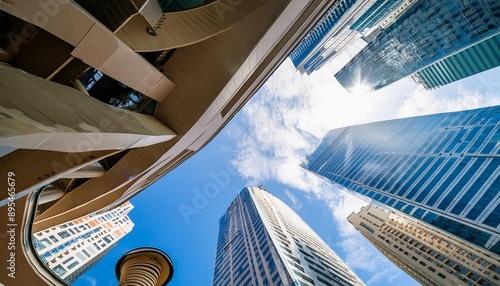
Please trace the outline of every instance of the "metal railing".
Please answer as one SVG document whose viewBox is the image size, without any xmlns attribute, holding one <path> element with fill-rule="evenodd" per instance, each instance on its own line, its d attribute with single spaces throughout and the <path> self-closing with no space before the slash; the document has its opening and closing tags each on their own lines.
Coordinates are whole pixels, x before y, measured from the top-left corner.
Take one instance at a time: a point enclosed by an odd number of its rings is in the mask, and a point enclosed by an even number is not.
<svg viewBox="0 0 500 286">
<path fill-rule="evenodd" d="M 164 18 L 162 9 L 158 0 L 147 0 L 144 4 L 139 10 L 139 14 L 144 18 L 153 29 L 158 29 L 161 25 L 163 22 Z"/>
</svg>

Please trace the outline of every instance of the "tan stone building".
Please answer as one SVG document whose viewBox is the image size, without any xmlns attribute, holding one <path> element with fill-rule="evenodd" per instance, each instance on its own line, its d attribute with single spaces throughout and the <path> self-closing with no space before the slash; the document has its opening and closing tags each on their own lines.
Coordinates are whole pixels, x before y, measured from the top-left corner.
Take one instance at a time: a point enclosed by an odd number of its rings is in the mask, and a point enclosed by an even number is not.
<svg viewBox="0 0 500 286">
<path fill-rule="evenodd" d="M 498 285 L 500 281 L 500 257 L 493 253 L 475 246 L 468 242 L 426 223 L 410 217 L 402 213 L 389 212 L 373 205 L 369 205 L 362 208 L 358 214 L 352 213 L 348 218 L 349 222 L 354 225 L 357 230 L 391 261 L 423 285 Z"/>
<path fill-rule="evenodd" d="M 191 1 L 135 0 L 76 1 L 66 0 L 0 0 L 0 173 L 3 177 L 0 186 L 0 245 L 11 243 L 15 251 L 6 247 L 0 248 L 0 269 L 10 265 L 4 257 L 15 256 L 14 271 L 0 274 L 0 282 L 9 285 L 59 283 L 41 264 L 31 246 L 30 233 L 54 226 L 72 219 L 118 206 L 186 160 L 209 142 L 256 91 L 286 57 L 297 43 L 326 10 L 331 0 L 230 0 L 196 1 L 197 6 L 182 5 L 175 7 L 171 5 Z"/>
</svg>

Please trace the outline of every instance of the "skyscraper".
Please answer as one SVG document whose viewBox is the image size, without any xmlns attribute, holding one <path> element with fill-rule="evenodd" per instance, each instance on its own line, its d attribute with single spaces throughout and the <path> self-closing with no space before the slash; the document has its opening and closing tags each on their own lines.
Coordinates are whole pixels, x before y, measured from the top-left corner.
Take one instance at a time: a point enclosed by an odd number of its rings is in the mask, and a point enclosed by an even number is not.
<svg viewBox="0 0 500 286">
<path fill-rule="evenodd" d="M 291 53 L 290 57 L 295 66 L 300 72 L 310 74 L 341 53 L 351 44 L 364 36 L 367 36 L 371 30 L 391 12 L 403 3 L 405 0 L 340 0 L 334 2 L 327 12 L 323 16 L 312 28 Z"/>
<path fill-rule="evenodd" d="M 427 89 L 433 89 L 470 76 L 496 67 L 500 66 L 500 34 L 498 34 L 449 57 L 441 60 L 415 73 L 412 77 L 416 82 L 421 83 Z"/>
<path fill-rule="evenodd" d="M 213 282 L 214 286 L 236 285 L 240 286 L 277 285 L 364 285 L 361 281 L 344 263 L 292 209 L 262 188 L 244 188 L 238 195 L 221 218 L 220 223 Z"/>
<path fill-rule="evenodd" d="M 363 207 L 359 213 L 352 213 L 348 218 L 349 222 L 354 225 L 357 230 L 391 261 L 423 285 L 458 285 L 462 284 L 473 285 L 498 285 L 500 281 L 499 274 L 500 257 L 486 250 L 477 247 L 466 241 L 419 220 L 402 213 L 390 212 L 371 205 Z"/>
<path fill-rule="evenodd" d="M 70 284 L 99 261 L 117 242 L 132 230 L 134 224 L 127 215 L 134 208 L 130 202 L 126 202 L 114 209 L 97 215 L 86 216 L 37 232 L 33 234 L 33 241 L 37 252 L 42 262 L 62 279 L 66 282 Z"/>
<path fill-rule="evenodd" d="M 414 73 L 440 60 L 479 42 L 500 33 L 500 5 L 498 1 L 484 0 L 463 1 L 457 0 L 446 1 L 434 0 L 418 0 L 403 13 L 390 25 L 386 28 L 341 69 L 334 75 L 348 91 L 363 85 L 367 89 L 377 90 Z"/>
<path fill-rule="evenodd" d="M 405 2 L 409 4 L 409 2 L 413 2 L 413 0 L 375 0 L 374 2 L 365 13 L 355 20 L 355 22 L 349 28 L 364 34 L 368 30 L 372 28 L 382 21 L 393 11 L 399 7 L 404 10 L 404 7 L 400 7 L 402 3 Z"/>
<path fill-rule="evenodd" d="M 385 121 L 331 130 L 325 137 L 319 147 L 311 154 L 302 166 L 357 196 L 380 205 L 393 208 L 451 233 L 478 246 L 485 248 L 496 254 L 500 254 L 500 236 L 498 230 L 500 219 L 500 106 Z"/>
</svg>

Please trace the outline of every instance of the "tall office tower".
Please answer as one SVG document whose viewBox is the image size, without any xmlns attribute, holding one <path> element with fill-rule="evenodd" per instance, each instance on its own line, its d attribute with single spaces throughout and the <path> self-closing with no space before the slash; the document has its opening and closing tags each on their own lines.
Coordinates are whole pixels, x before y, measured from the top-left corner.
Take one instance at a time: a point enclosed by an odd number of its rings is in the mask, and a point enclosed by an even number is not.
<svg viewBox="0 0 500 286">
<path fill-rule="evenodd" d="M 354 23 L 349 28 L 358 32 L 364 34 L 368 31 L 374 27 L 378 26 L 382 22 L 391 19 L 386 19 L 387 17 L 392 18 L 396 16 L 391 14 L 396 10 L 405 10 L 408 5 L 415 0 L 376 0 L 363 15 L 356 19 Z"/>
<path fill-rule="evenodd" d="M 244 188 L 236 197 L 220 220 L 219 233 L 214 271 L 213 286 L 235 285 L 241 286 L 254 285 L 365 285 L 344 263 L 292 209 L 262 188 Z"/>
<path fill-rule="evenodd" d="M 371 205 L 363 207 L 358 214 L 352 213 L 348 218 L 349 222 L 354 225 L 357 230 L 391 261 L 423 285 L 435 286 L 446 285 L 487 285 L 491 286 L 500 284 L 500 256 L 475 246 L 468 242 L 428 224 L 401 213 L 390 212 Z"/>
<path fill-rule="evenodd" d="M 55 273 L 66 282 L 70 284 L 76 280 L 86 271 L 94 265 L 121 239 L 132 230 L 134 225 L 127 215 L 134 208 L 130 202 L 126 202 L 112 210 L 96 215 L 85 216 L 33 234 L 33 241 L 37 252 L 42 262 Z"/>
<path fill-rule="evenodd" d="M 449 1 L 431 0 L 418 0 L 392 23 L 387 27 L 340 70 L 335 75 L 339 82 L 350 91 L 361 86 L 365 89 L 377 90 L 414 73 L 442 59 L 461 51 L 461 50 L 500 33 L 500 5 L 498 1 L 492 0 L 479 0 L 467 1 L 453 0 Z"/>
<path fill-rule="evenodd" d="M 347 48 L 350 44 L 368 34 L 368 31 L 385 16 L 401 4 L 404 0 L 340 0 L 334 2 L 331 7 L 302 40 L 292 52 L 290 57 L 295 66 L 300 72 L 310 74 L 338 55 Z"/>
<path fill-rule="evenodd" d="M 9 174 L 9 185 L 0 183 L 0 213 L 6 218 L 12 203 L 16 204 L 16 224 L 24 220 L 29 227 L 14 229 L 16 249 L 25 255 L 16 255 L 16 265 L 24 274 L 15 278 L 18 285 L 59 284 L 59 278 L 37 260 L 30 259 L 37 256 L 32 246 L 24 240 L 31 234 L 83 216 L 115 208 L 155 182 L 205 146 L 263 84 L 331 5 L 331 0 L 224 0 L 216 1 L 194 0 L 113 0 L 91 1 L 48 0 L 35 3 L 31 0 L 0 1 L 0 110 L 5 116 L 0 116 L 0 174 Z M 0 257 L 7 257 L 11 253 L 8 248 L 0 247 Z M 0 281 L 8 281 L 10 272 L 0 271 Z M 0 270 L 10 266 L 6 260 L 0 258 Z M 0 234 L 11 230 L 6 224 L 0 224 Z M 0 246 L 10 242 L 0 235 Z"/>
<path fill-rule="evenodd" d="M 500 254 L 500 236 L 498 231 L 500 222 L 500 202 L 499 198 L 500 176 L 500 106 L 393 120 L 348 127 L 332 130 L 327 134 L 318 148 L 303 162 L 303 167 L 357 196 L 369 201 L 396 209 L 428 223 L 497 254 Z"/>
<path fill-rule="evenodd" d="M 427 90 L 439 87 L 484 71 L 500 66 L 500 34 L 483 41 L 449 57 L 441 60 L 415 73 L 412 77 L 415 81 L 422 84 Z"/>
</svg>

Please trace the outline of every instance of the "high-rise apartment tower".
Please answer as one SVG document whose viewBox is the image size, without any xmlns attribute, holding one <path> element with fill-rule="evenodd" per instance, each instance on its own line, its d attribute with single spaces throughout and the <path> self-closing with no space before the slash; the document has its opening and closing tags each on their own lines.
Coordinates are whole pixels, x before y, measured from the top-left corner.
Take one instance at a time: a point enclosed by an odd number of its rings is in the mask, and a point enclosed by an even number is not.
<svg viewBox="0 0 500 286">
<path fill-rule="evenodd" d="M 392 120 L 330 130 L 318 147 L 302 166 L 354 194 L 372 202 L 395 209 L 449 232 L 463 239 L 497 254 L 500 254 L 500 237 L 499 233 L 500 215 L 499 195 L 500 179 L 500 106 Z"/>
<path fill-rule="evenodd" d="M 112 210 L 104 212 L 100 214 L 85 216 L 33 234 L 33 242 L 42 262 L 66 282 L 70 284 L 99 261 L 121 239 L 132 230 L 134 224 L 127 215 L 134 207 L 130 202 L 126 202 Z"/>
<path fill-rule="evenodd" d="M 498 285 L 500 272 L 500 256 L 478 247 L 466 241 L 419 220 L 399 212 L 390 212 L 372 205 L 363 207 L 357 214 L 353 213 L 348 217 L 349 222 L 369 241 L 391 261 L 423 285 L 439 286 L 444 285 Z"/>
<path fill-rule="evenodd" d="M 234 285 L 242 286 L 251 285 L 356 285 L 364 285 L 361 281 L 311 228 L 291 209 L 284 203 L 262 188 L 244 188 L 236 197 L 220 220 L 219 233 L 214 273 L 213 286 Z"/>
</svg>

